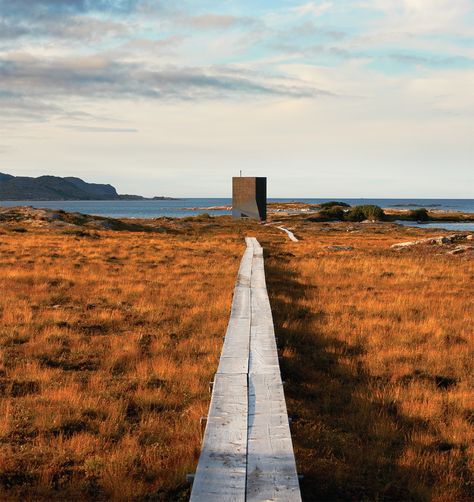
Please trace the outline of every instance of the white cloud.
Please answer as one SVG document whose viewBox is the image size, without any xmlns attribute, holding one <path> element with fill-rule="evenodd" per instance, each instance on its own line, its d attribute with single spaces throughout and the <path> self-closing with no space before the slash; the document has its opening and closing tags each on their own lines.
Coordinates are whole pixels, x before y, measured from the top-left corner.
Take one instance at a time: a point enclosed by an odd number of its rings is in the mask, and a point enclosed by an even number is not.
<svg viewBox="0 0 474 502">
<path fill-rule="evenodd" d="M 288 9 L 289 12 L 293 12 L 300 16 L 304 16 L 309 15 L 317 17 L 330 10 L 333 6 L 333 2 L 319 2 L 311 1 L 296 7 Z"/>
</svg>

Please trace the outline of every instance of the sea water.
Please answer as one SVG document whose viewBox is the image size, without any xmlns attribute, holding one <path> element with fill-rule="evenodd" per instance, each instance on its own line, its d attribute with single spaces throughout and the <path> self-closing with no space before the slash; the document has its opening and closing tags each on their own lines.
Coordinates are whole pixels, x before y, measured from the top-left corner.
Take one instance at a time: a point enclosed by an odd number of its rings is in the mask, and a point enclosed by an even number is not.
<svg viewBox="0 0 474 502">
<path fill-rule="evenodd" d="M 212 210 L 200 209 L 217 206 L 231 206 L 231 198 L 185 198 L 187 199 L 166 200 L 112 201 L 0 201 L 0 206 L 19 206 L 24 205 L 39 208 L 61 209 L 70 212 L 76 212 L 116 218 L 153 218 L 165 216 L 170 217 L 184 217 L 197 215 L 207 212 L 213 215 L 230 215 L 230 210 Z M 334 198 L 274 198 L 268 202 L 300 202 L 314 204 L 335 200 L 347 203 L 351 205 L 374 204 L 385 208 L 408 209 L 424 208 L 448 211 L 457 211 L 474 213 L 474 199 L 356 199 Z M 439 228 L 460 229 L 474 230 L 474 223 L 442 224 L 422 224 L 427 228 L 431 226 Z M 412 222 L 403 222 L 403 224 L 415 225 Z"/>
</svg>

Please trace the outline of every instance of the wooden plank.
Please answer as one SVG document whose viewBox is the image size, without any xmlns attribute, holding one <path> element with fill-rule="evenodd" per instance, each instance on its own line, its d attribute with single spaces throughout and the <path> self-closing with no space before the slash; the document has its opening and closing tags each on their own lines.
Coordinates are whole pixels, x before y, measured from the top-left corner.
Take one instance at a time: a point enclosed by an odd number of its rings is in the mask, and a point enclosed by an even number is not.
<svg viewBox="0 0 474 502">
<path fill-rule="evenodd" d="M 241 285 L 249 287 L 252 270 L 253 252 L 253 247 L 254 241 L 250 238 L 245 238 L 246 244 L 247 247 L 243 255 L 239 269 L 238 273 L 237 282 L 237 286 Z"/>
<path fill-rule="evenodd" d="M 233 300 L 231 310 L 231 318 L 250 318 L 250 289 L 248 286 L 238 285 L 234 288 L 234 293 Z"/>
<path fill-rule="evenodd" d="M 248 374 L 248 364 L 249 366 L 248 354 L 244 357 L 238 356 L 221 357 L 218 368 L 217 374 Z"/>
<path fill-rule="evenodd" d="M 264 338 L 262 332 L 253 327 L 251 328 L 250 347 L 250 352 L 248 366 L 249 374 L 275 374 L 280 375 L 280 368 L 278 358 L 278 353 L 275 338 L 269 336 Z"/>
<path fill-rule="evenodd" d="M 301 498 L 283 388 L 281 379 L 272 313 L 265 282 L 263 252 L 257 243 L 253 243 L 254 253 L 251 282 L 251 326 L 249 368 L 249 387 L 248 396 L 249 402 L 248 433 L 247 488 L 246 501 L 301 501 Z"/>
<path fill-rule="evenodd" d="M 285 232 L 288 236 L 291 241 L 295 242 L 299 242 L 299 241 L 298 237 L 297 239 L 293 232 L 284 227 L 280 226 L 281 227 L 276 227 L 279 229 Z"/>
<path fill-rule="evenodd" d="M 224 341 L 221 357 L 228 356 L 236 356 L 235 351 L 242 351 L 236 355 L 243 356 L 248 358 L 250 333 L 250 318 L 232 318 L 231 316 Z M 245 351 L 245 354 L 241 353 Z"/>
<path fill-rule="evenodd" d="M 249 379 L 248 437 L 247 488 L 246 501 L 301 501 L 300 491 L 289 426 L 285 401 L 281 379 L 278 374 L 250 374 Z"/>
<path fill-rule="evenodd" d="M 246 501 L 245 490 L 246 483 L 248 412 L 248 383 L 246 374 L 221 375 L 216 374 L 208 419 L 206 426 L 202 449 L 192 489 L 190 500 L 194 502 L 207 502 L 211 501 L 222 502 L 242 502 Z"/>
<path fill-rule="evenodd" d="M 253 240 L 247 240 L 247 248 L 242 258 L 234 291 L 231 312 L 217 372 L 215 376 L 213 389 L 201 454 L 195 476 L 190 500 L 196 502 L 229 501 L 244 502 L 246 498 L 245 488 L 246 484 L 248 397 L 248 361 L 249 357 L 251 308 L 250 301 L 250 287 L 253 258 Z"/>
</svg>

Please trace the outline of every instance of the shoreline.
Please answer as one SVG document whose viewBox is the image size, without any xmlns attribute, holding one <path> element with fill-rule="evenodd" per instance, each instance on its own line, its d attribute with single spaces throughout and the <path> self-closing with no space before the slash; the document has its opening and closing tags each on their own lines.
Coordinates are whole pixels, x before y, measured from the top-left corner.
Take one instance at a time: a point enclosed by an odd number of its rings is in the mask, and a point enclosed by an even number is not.
<svg viewBox="0 0 474 502">
<path fill-rule="evenodd" d="M 170 216 L 165 215 L 155 216 L 124 216 L 112 217 L 74 211 L 65 211 L 61 209 L 41 208 L 35 208 L 31 206 L 16 206 L 4 207 L 0 206 L 0 222 L 21 223 L 31 223 L 38 227 L 60 227 L 79 228 L 85 226 L 91 228 L 154 232 L 156 226 L 167 222 L 174 223 L 178 225 L 207 220 L 222 221 L 232 220 L 230 214 L 213 215 L 206 212 L 194 215 Z M 444 211 L 428 211 L 429 219 L 421 221 L 408 217 L 409 210 L 402 210 L 384 209 L 384 219 L 368 219 L 360 221 L 331 218 L 316 211 L 308 211 L 304 210 L 284 211 L 268 211 L 267 224 L 283 223 L 290 225 L 300 222 L 331 224 L 369 224 L 367 223 L 388 226 L 408 227 L 427 230 L 437 229 L 441 231 L 445 230 L 474 231 L 474 213 L 465 213 Z"/>
</svg>

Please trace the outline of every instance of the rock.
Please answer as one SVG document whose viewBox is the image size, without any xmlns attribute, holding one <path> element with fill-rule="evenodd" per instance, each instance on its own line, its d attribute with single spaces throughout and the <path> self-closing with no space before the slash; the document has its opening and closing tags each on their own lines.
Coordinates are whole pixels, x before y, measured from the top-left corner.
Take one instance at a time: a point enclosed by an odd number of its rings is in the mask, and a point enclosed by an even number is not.
<svg viewBox="0 0 474 502">
<path fill-rule="evenodd" d="M 465 238 L 459 234 L 455 234 L 450 236 L 443 236 L 432 238 L 428 238 L 419 240 L 395 244 L 390 247 L 395 249 L 399 248 L 403 248 L 408 247 L 425 244 L 432 244 L 443 245 L 452 243 L 453 241 Z"/>
<path fill-rule="evenodd" d="M 451 234 L 451 235 L 447 237 L 449 238 L 453 241 L 461 241 L 465 240 L 467 236 L 464 234 Z"/>
<path fill-rule="evenodd" d="M 411 241 L 409 242 L 400 243 L 394 244 L 391 246 L 391 248 L 396 249 L 400 248 L 404 248 L 414 246 L 420 243 L 420 241 Z"/>
<path fill-rule="evenodd" d="M 468 235 L 466 238 L 466 240 L 474 240 L 474 235 Z"/>
<path fill-rule="evenodd" d="M 326 249 L 332 251 L 351 251 L 355 249 L 351 246 L 340 246 L 334 245 L 336 246 L 327 246 Z"/>
<path fill-rule="evenodd" d="M 450 255 L 455 255 L 463 253 L 469 250 L 473 250 L 474 248 L 474 246 L 469 246 L 463 245 L 465 246 L 458 246 L 454 249 L 448 252 L 447 254 Z"/>
</svg>

